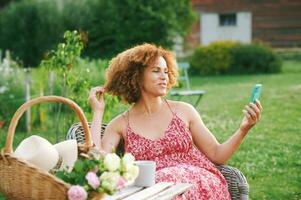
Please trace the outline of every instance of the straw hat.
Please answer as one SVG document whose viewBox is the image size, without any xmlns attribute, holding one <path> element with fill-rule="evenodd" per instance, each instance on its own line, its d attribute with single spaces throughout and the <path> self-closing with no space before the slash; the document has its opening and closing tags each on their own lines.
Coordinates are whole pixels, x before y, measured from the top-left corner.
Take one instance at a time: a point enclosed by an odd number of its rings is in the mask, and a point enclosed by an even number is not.
<svg viewBox="0 0 301 200">
<path fill-rule="evenodd" d="M 69 140 L 61 142 L 57 144 L 53 145 L 47 140 L 41 137 L 36 135 L 32 135 L 21 142 L 14 152 L 14 156 L 15 156 L 35 165 L 40 168 L 44 169 L 48 171 L 52 169 L 66 169 L 69 171 L 71 171 L 75 162 L 77 159 L 78 152 L 76 140 Z"/>
</svg>

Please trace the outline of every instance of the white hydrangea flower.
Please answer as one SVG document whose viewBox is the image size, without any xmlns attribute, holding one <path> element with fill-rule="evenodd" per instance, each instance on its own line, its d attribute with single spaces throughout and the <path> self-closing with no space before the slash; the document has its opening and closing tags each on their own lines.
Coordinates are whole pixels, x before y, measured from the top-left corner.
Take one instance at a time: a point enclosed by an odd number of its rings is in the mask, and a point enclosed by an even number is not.
<svg viewBox="0 0 301 200">
<path fill-rule="evenodd" d="M 118 172 L 104 172 L 100 177 L 101 182 L 101 186 L 106 189 L 110 191 L 110 192 L 114 192 L 117 188 L 119 179 L 120 179 L 120 176 Z"/>
<path fill-rule="evenodd" d="M 126 153 L 121 160 L 121 166 L 124 171 L 128 171 L 134 164 L 135 159 L 133 155 L 129 153 Z"/>
<path fill-rule="evenodd" d="M 112 172 L 113 171 L 115 171 L 119 169 L 120 167 L 120 162 L 121 160 L 117 154 L 113 153 L 110 153 L 106 155 L 104 159 L 104 165 L 108 170 Z"/>
<path fill-rule="evenodd" d="M 138 177 L 139 171 L 139 167 L 135 165 L 131 165 L 127 171 L 123 174 L 123 178 L 128 181 L 132 181 L 132 180 L 136 179 L 137 175 Z"/>
</svg>

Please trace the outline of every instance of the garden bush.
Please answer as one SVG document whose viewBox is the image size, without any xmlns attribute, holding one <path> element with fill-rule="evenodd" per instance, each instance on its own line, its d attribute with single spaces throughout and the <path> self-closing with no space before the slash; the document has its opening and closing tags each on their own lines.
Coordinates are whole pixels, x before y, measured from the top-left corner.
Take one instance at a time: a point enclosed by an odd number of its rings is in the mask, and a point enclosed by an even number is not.
<svg viewBox="0 0 301 200">
<path fill-rule="evenodd" d="M 233 47 L 230 51 L 232 59 L 231 67 L 230 67 L 228 72 L 231 74 L 247 74 L 270 73 L 275 73 L 281 71 L 281 65 L 279 57 L 275 53 L 270 47 L 262 43 L 255 43 L 251 44 L 238 44 Z"/>
<path fill-rule="evenodd" d="M 232 63 L 232 58 L 230 53 L 230 49 L 234 47 L 236 44 L 235 42 L 227 41 L 222 41 L 220 42 L 214 42 L 207 46 L 201 46 L 197 48 L 196 49 L 190 59 L 190 63 L 191 67 L 190 70 L 193 74 L 204 75 L 216 75 L 223 74 L 227 73 Z"/>
<path fill-rule="evenodd" d="M 281 63 L 279 57 L 268 45 L 259 42 L 250 44 L 242 44 L 237 42 L 225 41 L 221 41 L 219 42 L 214 42 L 207 46 L 201 46 L 196 49 L 190 59 L 191 71 L 193 74 L 204 75 L 234 74 L 242 74 L 273 73 L 281 71 Z"/>
</svg>

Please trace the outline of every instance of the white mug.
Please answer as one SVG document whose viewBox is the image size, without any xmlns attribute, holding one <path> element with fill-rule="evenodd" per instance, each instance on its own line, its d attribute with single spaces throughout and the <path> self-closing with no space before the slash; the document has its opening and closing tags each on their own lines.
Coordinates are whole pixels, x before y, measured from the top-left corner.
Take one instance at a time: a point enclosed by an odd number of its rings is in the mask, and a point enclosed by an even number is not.
<svg viewBox="0 0 301 200">
<path fill-rule="evenodd" d="M 155 184 L 155 178 L 156 166 L 156 162 L 152 161 L 142 160 L 134 162 L 136 163 L 136 164 L 139 168 L 139 172 L 138 176 L 135 180 L 135 184 L 136 186 L 147 187 L 151 186 Z"/>
</svg>

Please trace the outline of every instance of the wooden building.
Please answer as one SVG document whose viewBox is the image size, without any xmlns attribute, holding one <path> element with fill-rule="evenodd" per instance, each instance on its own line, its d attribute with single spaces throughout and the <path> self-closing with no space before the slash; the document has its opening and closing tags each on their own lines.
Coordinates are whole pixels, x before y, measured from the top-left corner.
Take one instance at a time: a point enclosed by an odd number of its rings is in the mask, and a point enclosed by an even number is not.
<svg viewBox="0 0 301 200">
<path fill-rule="evenodd" d="M 222 40 L 236 40 L 248 43 L 254 40 L 260 40 L 270 44 L 274 47 L 301 47 L 301 0 L 192 0 L 192 5 L 198 16 L 198 20 L 194 25 L 191 33 L 187 38 L 189 46 L 194 47 L 199 44 L 207 44 L 213 41 Z"/>
</svg>

